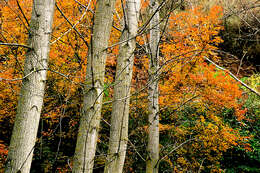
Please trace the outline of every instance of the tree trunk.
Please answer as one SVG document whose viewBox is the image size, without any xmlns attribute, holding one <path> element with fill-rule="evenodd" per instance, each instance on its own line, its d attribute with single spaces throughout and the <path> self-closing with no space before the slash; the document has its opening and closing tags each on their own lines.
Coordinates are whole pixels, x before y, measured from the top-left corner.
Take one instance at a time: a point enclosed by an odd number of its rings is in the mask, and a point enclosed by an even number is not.
<svg viewBox="0 0 260 173">
<path fill-rule="evenodd" d="M 94 160 L 99 129 L 100 123 L 102 103 L 104 82 L 105 66 L 106 58 L 107 54 L 105 49 L 107 48 L 111 30 L 113 18 L 113 13 L 115 6 L 115 0 L 98 0 L 96 4 L 96 10 L 94 20 L 93 32 L 92 41 L 89 50 L 88 57 L 87 70 L 86 81 L 84 91 L 84 96 L 83 111 L 82 109 L 80 124 L 73 164 L 73 172 L 84 173 L 91 173 L 93 170 Z"/>
<path fill-rule="evenodd" d="M 119 54 L 117 62 L 116 73 L 115 85 L 114 90 L 114 95 L 112 107 L 112 113 L 110 134 L 109 147 L 109 151 L 105 167 L 105 173 L 121 173 L 123 170 L 124 163 L 127 146 L 128 138 L 128 126 L 129 110 L 130 94 L 131 84 L 133 65 L 134 55 L 134 51 L 136 47 L 136 43 L 135 39 L 127 40 L 137 35 L 140 4 L 140 0 L 126 0 L 126 13 L 125 20 L 126 18 L 124 29 L 120 39 L 120 41 L 128 40 L 120 45 L 119 50 Z"/>
<path fill-rule="evenodd" d="M 5 173 L 15 173 L 20 171 L 22 173 L 29 173 L 31 165 L 34 147 L 35 145 L 39 122 L 41 112 L 43 104 L 44 91 L 46 82 L 48 63 L 49 49 L 49 43 L 52 31 L 52 25 L 55 0 L 34 0 L 30 26 L 30 30 L 28 44 L 32 49 L 27 52 L 24 69 L 24 78 L 22 82 L 22 88 L 21 88 L 17 111 L 9 149 Z"/>
<path fill-rule="evenodd" d="M 159 54 L 159 51 L 158 46 L 160 37 L 159 18 L 159 13 L 158 10 L 152 19 L 150 24 L 151 28 L 150 35 L 150 49 L 151 53 L 150 53 L 149 76 L 149 85 L 150 83 L 148 90 L 148 113 L 149 111 L 148 120 L 149 124 L 148 133 L 148 144 L 147 149 L 148 153 L 148 157 L 146 165 L 146 172 L 149 173 L 158 173 L 158 162 L 157 164 L 159 157 L 159 117 L 158 113 L 159 109 L 158 102 L 158 97 L 159 93 L 158 88 L 158 78 L 159 62 L 158 58 Z M 152 13 L 154 13 L 158 7 L 158 2 L 157 4 L 156 0 L 151 0 L 150 3 Z"/>
</svg>

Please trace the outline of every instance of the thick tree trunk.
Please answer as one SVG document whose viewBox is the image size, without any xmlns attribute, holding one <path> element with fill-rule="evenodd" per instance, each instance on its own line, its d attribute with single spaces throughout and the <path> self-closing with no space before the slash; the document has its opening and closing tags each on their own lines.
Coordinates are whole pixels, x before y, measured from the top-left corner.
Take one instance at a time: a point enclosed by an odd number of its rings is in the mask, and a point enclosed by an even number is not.
<svg viewBox="0 0 260 173">
<path fill-rule="evenodd" d="M 150 82 L 148 93 L 148 113 L 149 111 L 148 120 L 149 124 L 148 133 L 148 144 L 147 149 L 148 153 L 148 157 L 146 165 L 146 172 L 149 173 L 158 173 L 158 169 L 159 149 L 159 119 L 158 110 L 159 112 L 158 99 L 159 92 L 158 89 L 158 79 L 157 81 L 158 76 L 159 62 L 158 58 L 159 54 L 158 47 L 160 37 L 159 18 L 159 12 L 156 12 L 156 13 L 152 19 L 150 25 L 152 27 L 150 33 L 150 46 L 151 54 L 150 52 L 149 76 L 149 84 Z M 154 13 L 158 7 L 158 2 L 157 4 L 156 0 L 151 0 L 150 3 L 152 13 Z"/>
<path fill-rule="evenodd" d="M 20 171 L 22 173 L 29 173 L 31 165 L 34 147 L 35 145 L 39 122 L 42 107 L 47 73 L 49 50 L 49 43 L 52 31 L 52 25 L 55 0 L 34 0 L 30 28 L 28 44 L 32 49 L 27 52 L 24 70 L 24 78 L 22 82 L 22 88 L 21 88 L 16 117 L 12 134 L 5 172 L 8 173 L 16 173 Z"/>
<path fill-rule="evenodd" d="M 118 61 L 117 59 L 116 75 L 114 91 L 114 95 L 112 107 L 112 114 L 110 134 L 109 147 L 109 151 L 105 168 L 105 173 L 121 173 L 123 170 L 124 163 L 127 146 L 128 138 L 128 126 L 129 110 L 130 94 L 131 84 L 133 65 L 134 55 L 134 51 L 136 47 L 136 43 L 135 39 L 127 40 L 137 35 L 140 4 L 140 0 L 126 0 L 126 19 L 124 29 L 120 39 L 120 41 L 128 40 L 120 45 L 119 52 Z"/>
<path fill-rule="evenodd" d="M 96 9 L 94 21 L 92 41 L 89 49 L 87 69 L 86 83 L 84 91 L 84 100 L 80 123 L 79 131 L 77 139 L 77 143 L 74 157 L 73 168 L 73 173 L 91 173 L 93 170 L 94 160 L 99 129 L 100 123 L 102 103 L 104 82 L 105 66 L 106 58 L 107 54 L 105 49 L 107 48 L 111 30 L 113 18 L 113 13 L 115 6 L 115 0 L 98 0 L 96 4 Z"/>
</svg>

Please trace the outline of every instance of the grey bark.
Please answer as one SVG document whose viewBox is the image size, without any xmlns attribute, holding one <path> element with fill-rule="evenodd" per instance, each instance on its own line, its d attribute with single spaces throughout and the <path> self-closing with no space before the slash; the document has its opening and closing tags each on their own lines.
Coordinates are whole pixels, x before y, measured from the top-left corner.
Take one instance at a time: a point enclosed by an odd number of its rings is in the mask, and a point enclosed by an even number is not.
<svg viewBox="0 0 260 173">
<path fill-rule="evenodd" d="M 115 6 L 115 0 L 98 0 L 96 4 L 96 9 L 94 21 L 92 41 L 89 49 L 88 58 L 87 69 L 87 73 L 84 91 L 83 109 L 81 115 L 80 125 L 77 140 L 76 148 L 74 157 L 73 168 L 73 173 L 89 173 L 93 172 L 94 159 L 95 155 L 97 141 L 99 128 L 100 124 L 102 103 L 104 82 L 105 65 L 107 54 L 105 49 L 107 48 L 111 30 L 113 18 L 113 13 Z"/>
<path fill-rule="evenodd" d="M 8 173 L 16 173 L 20 171 L 22 173 L 29 173 L 31 165 L 39 122 L 41 112 L 43 104 L 44 91 L 45 87 L 47 73 L 49 52 L 49 43 L 51 35 L 55 0 L 34 0 L 30 26 L 30 30 L 28 44 L 32 49 L 28 50 L 26 57 L 24 68 L 24 73 L 25 77 L 22 82 L 22 88 L 21 88 L 16 117 L 10 143 L 5 172 Z"/>
<path fill-rule="evenodd" d="M 149 125 L 148 132 L 148 147 L 147 145 L 148 156 L 146 164 L 146 172 L 149 173 L 158 173 L 158 169 L 159 165 L 156 163 L 158 163 L 159 155 L 159 117 L 158 113 L 159 111 L 158 98 L 159 94 L 158 87 L 158 80 L 159 61 L 158 57 L 159 55 L 159 51 L 158 46 L 160 37 L 159 18 L 159 12 L 156 12 L 156 13 L 152 19 L 150 25 L 151 28 L 150 33 L 150 48 L 151 54 L 150 52 L 149 74 L 149 82 L 150 84 L 148 88 L 148 113 L 149 111 L 148 120 L 148 127 Z M 154 0 L 150 0 L 150 5 L 152 9 L 151 12 L 154 13 L 158 7 L 158 3 Z"/>
<path fill-rule="evenodd" d="M 114 95 L 112 107 L 112 113 L 110 135 L 109 146 L 109 150 L 105 167 L 105 173 L 121 173 L 123 170 L 128 139 L 128 124 L 129 112 L 130 92 L 132 75 L 133 67 L 134 55 L 134 51 L 136 47 L 136 42 L 134 38 L 130 40 L 122 43 L 119 48 L 119 55 L 117 60 L 116 75 L 114 91 Z M 138 28 L 138 22 L 140 6 L 140 0 L 126 0 L 126 13 L 125 20 L 126 18 L 124 29 L 121 36 L 120 41 L 127 40 L 136 36 Z"/>
</svg>

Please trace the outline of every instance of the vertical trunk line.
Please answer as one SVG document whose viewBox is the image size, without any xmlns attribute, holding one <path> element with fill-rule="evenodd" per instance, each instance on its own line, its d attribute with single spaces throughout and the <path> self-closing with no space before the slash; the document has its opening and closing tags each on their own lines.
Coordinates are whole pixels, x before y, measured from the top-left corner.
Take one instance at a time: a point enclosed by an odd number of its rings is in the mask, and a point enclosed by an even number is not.
<svg viewBox="0 0 260 173">
<path fill-rule="evenodd" d="M 158 173 L 159 164 L 158 166 L 157 163 L 159 159 L 159 116 L 158 111 L 159 113 L 158 96 L 159 98 L 158 83 L 157 75 L 159 68 L 159 48 L 158 50 L 160 37 L 159 18 L 159 11 L 156 11 L 158 7 L 158 2 L 155 1 L 157 0 L 151 0 L 150 2 L 151 10 L 152 14 L 155 13 L 152 19 L 151 18 L 150 29 L 151 27 L 150 34 L 150 53 L 149 76 L 150 85 L 148 88 L 148 113 L 149 111 L 148 120 L 148 144 L 147 148 L 148 156 L 146 164 L 146 172 L 149 173 Z"/>
<path fill-rule="evenodd" d="M 112 111 L 111 124 L 109 144 L 109 149 L 106 163 L 105 168 L 105 173 L 119 173 L 123 172 L 123 169 L 128 139 L 128 123 L 129 113 L 130 93 L 132 76 L 134 56 L 134 52 L 136 45 L 135 39 L 129 40 L 128 39 L 136 36 L 138 27 L 138 22 L 140 6 L 140 0 L 126 0 L 126 6 L 124 14 L 125 24 L 120 40 L 122 43 L 119 48 L 119 53 L 117 62 L 115 83 L 117 84 L 114 88 L 114 96 L 112 106 Z M 129 41 L 122 42 L 126 40 Z"/>
<path fill-rule="evenodd" d="M 115 0 L 97 0 L 96 4 L 96 8 L 94 16 L 94 23 L 92 32 L 91 43 L 89 48 L 86 77 L 84 92 L 83 106 L 80 123 L 75 152 L 74 157 L 73 168 L 72 172 L 77 173 L 83 173 L 81 172 L 89 173 L 93 172 L 94 161 L 97 142 L 99 128 L 100 124 L 102 104 L 104 84 L 105 66 L 106 59 L 107 55 L 106 50 L 110 36 L 113 18 L 113 13 L 115 6 Z"/>
<path fill-rule="evenodd" d="M 49 52 L 50 48 L 49 43 L 51 37 L 55 0 L 34 0 L 30 24 L 28 44 L 32 49 L 27 52 L 24 68 L 24 76 L 27 76 L 23 79 L 17 111 L 9 149 L 5 171 L 5 173 L 12 173 L 17 172 L 26 173 L 30 172 L 31 165 L 36 139 L 43 102 L 47 75 Z"/>
</svg>

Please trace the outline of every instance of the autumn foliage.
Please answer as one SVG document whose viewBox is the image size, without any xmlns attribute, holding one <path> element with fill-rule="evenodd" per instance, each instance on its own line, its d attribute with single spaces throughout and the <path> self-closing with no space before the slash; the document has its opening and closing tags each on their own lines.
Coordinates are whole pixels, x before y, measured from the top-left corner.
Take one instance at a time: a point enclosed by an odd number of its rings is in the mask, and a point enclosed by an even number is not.
<svg viewBox="0 0 260 173">
<path fill-rule="evenodd" d="M 158 77 L 160 78 L 160 112 L 161 154 L 161 169 L 166 168 L 178 172 L 209 170 L 211 172 L 222 172 L 220 161 L 226 151 L 234 147 L 240 147 L 250 152 L 251 146 L 247 142 L 252 136 L 241 134 L 239 130 L 230 126 L 226 121 L 222 113 L 229 109 L 233 112 L 232 116 L 237 123 L 247 120 L 246 114 L 247 110 L 244 106 L 242 89 L 238 83 L 226 73 L 220 70 L 205 60 L 205 57 L 218 62 L 219 56 L 216 51 L 219 44 L 223 42 L 218 33 L 223 29 L 221 19 L 223 10 L 221 6 L 214 6 L 206 13 L 200 6 L 195 8 L 171 13 L 165 33 L 162 38 L 160 48 L 160 69 Z M 66 16 L 75 25 L 74 30 L 56 9 L 54 21 L 49 64 L 48 78 L 43 110 L 33 166 L 40 166 L 42 170 L 48 172 L 58 169 L 62 172 L 67 172 L 72 164 L 66 161 L 72 160 L 74 150 L 80 112 L 82 104 L 82 88 L 85 79 L 88 50 L 86 42 L 90 43 L 90 38 L 95 1 L 90 1 L 88 10 L 75 1 L 64 0 L 56 2 Z M 8 146 L 13 125 L 21 79 L 23 75 L 23 67 L 26 51 L 25 47 L 15 47 L 1 46 L 0 51 L 0 171 L 3 166 L 8 150 Z M 150 35 L 145 35 L 137 37 L 138 43 L 135 58 L 134 74 L 130 112 L 131 112 L 130 122 L 138 122 L 134 129 L 130 129 L 130 139 L 138 142 L 138 134 L 145 138 L 147 126 L 144 119 L 147 112 L 147 95 L 146 91 L 148 64 L 148 60 L 143 48 Z M 0 3 L 0 42 L 16 43 L 26 45 L 32 0 L 24 0 L 18 5 L 16 0 Z M 113 84 L 118 46 L 112 46 L 108 51 L 107 67 L 105 83 L 103 117 L 103 122 L 99 142 L 99 154 L 105 151 L 107 143 L 109 117 L 111 112 L 111 100 L 113 93 Z M 116 29 L 121 27 L 121 20 L 123 12 L 119 1 L 114 18 L 114 27 L 111 34 L 110 46 L 119 41 L 120 32 Z M 135 172 L 131 165 L 138 162 L 135 151 L 129 149 L 125 169 L 130 172 Z M 100 164 L 105 163 L 98 157 L 95 163 Z M 144 0 L 142 10 L 149 7 Z M 79 1 L 83 4 L 89 4 L 84 1 Z M 80 31 L 81 37 L 75 30 Z"/>
</svg>

